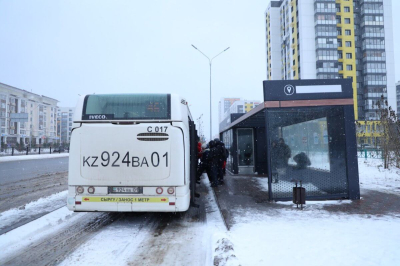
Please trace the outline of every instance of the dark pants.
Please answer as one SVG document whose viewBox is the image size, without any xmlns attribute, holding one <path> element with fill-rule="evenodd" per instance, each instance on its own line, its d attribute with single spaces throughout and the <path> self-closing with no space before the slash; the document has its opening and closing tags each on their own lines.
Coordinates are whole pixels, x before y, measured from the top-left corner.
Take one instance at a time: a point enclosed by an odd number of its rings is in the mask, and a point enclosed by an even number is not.
<svg viewBox="0 0 400 266">
<path fill-rule="evenodd" d="M 209 179 L 210 179 L 211 186 L 217 186 L 218 184 L 218 165 L 215 163 L 211 164 Z"/>
<path fill-rule="evenodd" d="M 197 178 L 198 180 L 204 171 L 210 172 L 207 169 L 209 168 L 207 164 L 201 163 L 200 163 L 197 170 Z"/>
<path fill-rule="evenodd" d="M 223 167 L 223 163 L 225 162 L 221 161 L 223 162 L 218 162 L 217 169 L 217 179 L 218 181 L 222 181 L 223 179 L 223 173 L 224 175 L 223 169 L 224 171 Z"/>
</svg>

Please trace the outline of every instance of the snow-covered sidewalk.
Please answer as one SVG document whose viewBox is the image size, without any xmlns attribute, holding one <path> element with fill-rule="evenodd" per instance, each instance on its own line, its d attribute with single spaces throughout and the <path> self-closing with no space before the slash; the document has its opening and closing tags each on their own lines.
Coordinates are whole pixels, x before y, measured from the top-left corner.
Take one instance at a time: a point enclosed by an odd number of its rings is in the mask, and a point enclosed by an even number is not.
<svg viewBox="0 0 400 266">
<path fill-rule="evenodd" d="M 55 158 L 68 157 L 69 155 L 69 153 L 53 153 L 55 154 L 50 154 L 32 155 L 27 155 L 9 156 L 4 156 L 0 157 L 0 163 L 3 162 L 19 161 L 26 160 L 48 159 Z"/>
<path fill-rule="evenodd" d="M 368 218 L 356 215 L 341 214 L 337 215 L 324 211 L 301 211 L 294 209 L 292 210 L 280 210 L 272 216 L 267 214 L 257 213 L 243 213 L 243 217 L 232 227 L 229 236 L 235 247 L 235 253 L 243 265 L 326 265 L 386 265 L 391 266 L 400 264 L 400 259 L 398 255 L 398 249 L 400 245 L 400 218 L 386 217 L 374 217 Z"/>
<path fill-rule="evenodd" d="M 345 200 L 341 201 L 329 201 L 307 202 L 305 210 L 298 209 L 290 202 L 244 204 L 235 208 L 232 212 L 234 222 L 227 236 L 234 249 L 234 253 L 240 260 L 241 265 L 352 265 L 400 265 L 400 258 L 397 251 L 400 246 L 400 169 L 383 169 L 381 160 L 371 159 L 359 159 L 359 174 L 362 200 L 358 201 Z M 263 194 L 267 188 L 264 183 L 268 180 L 260 178 L 247 179 L 257 185 Z M 238 195 L 245 202 L 245 196 Z"/>
</svg>

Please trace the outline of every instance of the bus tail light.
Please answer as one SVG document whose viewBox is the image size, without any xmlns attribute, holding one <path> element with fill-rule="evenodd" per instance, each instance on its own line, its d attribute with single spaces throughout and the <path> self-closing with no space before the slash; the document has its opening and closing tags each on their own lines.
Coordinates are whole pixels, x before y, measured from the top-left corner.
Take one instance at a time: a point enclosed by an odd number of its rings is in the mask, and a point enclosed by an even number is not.
<svg viewBox="0 0 400 266">
<path fill-rule="evenodd" d="M 91 185 L 88 189 L 88 193 L 93 194 L 95 192 L 95 188 L 92 186 Z"/>
<path fill-rule="evenodd" d="M 162 187 L 158 187 L 156 190 L 157 195 L 158 194 L 162 194 L 163 192 L 163 188 Z"/>
<path fill-rule="evenodd" d="M 84 188 L 82 186 L 78 186 L 76 189 L 76 191 L 78 194 L 82 194 L 84 192 Z"/>
<path fill-rule="evenodd" d="M 169 187 L 167 190 L 168 194 L 173 194 L 174 192 L 174 188 L 173 187 Z"/>
</svg>

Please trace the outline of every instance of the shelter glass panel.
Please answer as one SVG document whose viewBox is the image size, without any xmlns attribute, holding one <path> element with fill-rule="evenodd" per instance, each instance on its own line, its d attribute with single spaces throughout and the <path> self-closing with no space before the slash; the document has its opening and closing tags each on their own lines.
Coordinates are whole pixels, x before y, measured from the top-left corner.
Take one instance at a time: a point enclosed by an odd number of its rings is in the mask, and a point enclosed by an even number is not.
<svg viewBox="0 0 400 266">
<path fill-rule="evenodd" d="M 254 148 L 253 133 L 253 129 L 251 128 L 244 129 L 246 128 L 239 128 L 241 129 L 237 129 L 238 139 L 237 137 L 238 149 L 238 161 L 239 173 L 242 174 L 254 173 Z"/>
<path fill-rule="evenodd" d="M 233 173 L 234 172 L 233 167 L 233 155 L 232 157 L 233 151 L 233 130 L 229 130 L 225 132 L 224 131 L 222 141 L 224 142 L 225 146 L 225 147 L 228 151 L 228 156 L 227 160 L 226 167 L 229 171 Z"/>
<path fill-rule="evenodd" d="M 295 185 L 295 181 L 301 181 L 306 190 L 306 194 L 308 198 L 317 197 L 346 197 L 348 194 L 348 189 L 346 157 L 346 150 L 343 106 L 336 107 L 313 107 L 289 108 L 268 111 L 268 133 L 270 141 L 269 145 L 270 149 L 271 182 L 272 194 L 273 199 L 286 199 L 292 197 L 292 189 Z"/>
</svg>

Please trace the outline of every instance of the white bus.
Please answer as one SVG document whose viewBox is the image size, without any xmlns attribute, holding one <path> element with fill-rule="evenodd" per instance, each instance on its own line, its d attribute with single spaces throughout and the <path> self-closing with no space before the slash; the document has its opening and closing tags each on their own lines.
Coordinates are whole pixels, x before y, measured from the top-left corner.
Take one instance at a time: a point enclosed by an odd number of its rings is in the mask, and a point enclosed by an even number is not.
<svg viewBox="0 0 400 266">
<path fill-rule="evenodd" d="M 67 206 L 69 210 L 86 212 L 97 211 L 139 212 L 143 211 L 166 212 L 182 212 L 188 210 L 191 203 L 195 206 L 194 201 L 196 181 L 197 147 L 197 133 L 186 101 L 177 95 L 171 94 L 92 94 L 81 97 L 76 108 L 71 136 L 70 145 Z"/>
</svg>

